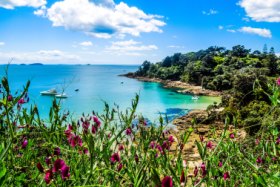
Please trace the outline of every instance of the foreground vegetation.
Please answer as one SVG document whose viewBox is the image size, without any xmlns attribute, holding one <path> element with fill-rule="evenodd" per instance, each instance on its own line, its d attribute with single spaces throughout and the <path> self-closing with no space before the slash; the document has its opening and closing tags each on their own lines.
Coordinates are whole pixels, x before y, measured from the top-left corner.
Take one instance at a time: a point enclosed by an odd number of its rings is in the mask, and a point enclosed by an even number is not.
<svg viewBox="0 0 280 187">
<path fill-rule="evenodd" d="M 94 113 L 82 116 L 79 120 L 71 120 L 69 114 L 60 114 L 59 105 L 55 99 L 49 115 L 49 120 L 45 122 L 41 120 L 36 105 L 28 109 L 24 107 L 28 100 L 28 91 L 29 81 L 23 89 L 18 91 L 19 95 L 12 95 L 6 78 L 2 78 L 2 87 L 0 137 L 0 186 L 136 186 L 198 186 L 202 185 L 213 186 L 280 186 L 280 173 L 279 168 L 280 140 L 278 126 L 274 121 L 263 121 L 266 125 L 262 127 L 256 135 L 240 142 L 236 129 L 236 120 L 225 119 L 224 131 L 220 137 L 212 137 L 206 141 L 202 135 L 201 140 L 196 142 L 201 159 L 194 169 L 188 169 L 188 161 L 183 158 L 182 151 L 194 129 L 190 128 L 177 137 L 171 136 L 169 131 L 165 131 L 162 118 L 160 118 L 160 127 L 147 127 L 145 121 L 140 119 L 138 124 L 133 124 L 138 100 L 138 95 L 132 102 L 132 107 L 123 113 L 115 109 L 110 110 L 106 103 L 104 113 L 100 115 Z M 268 95 L 271 100 L 270 111 L 279 108 L 280 78 L 276 84 L 271 85 L 273 95 Z M 176 152 L 171 153 L 170 148 L 176 142 Z"/>
</svg>

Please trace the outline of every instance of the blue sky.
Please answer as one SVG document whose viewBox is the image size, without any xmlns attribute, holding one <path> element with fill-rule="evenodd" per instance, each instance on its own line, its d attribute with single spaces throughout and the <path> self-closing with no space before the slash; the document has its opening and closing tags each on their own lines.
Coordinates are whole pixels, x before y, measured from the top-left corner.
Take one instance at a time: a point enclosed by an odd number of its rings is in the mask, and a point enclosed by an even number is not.
<svg viewBox="0 0 280 187">
<path fill-rule="evenodd" d="M 198 0 L 194 1 L 186 0 L 125 0 L 121 1 L 115 0 L 0 0 L 0 63 L 6 63 L 12 58 L 14 63 L 32 63 L 39 62 L 51 64 L 57 63 L 76 64 L 140 64 L 145 60 L 156 62 L 161 60 L 166 56 L 178 52 L 182 53 L 204 49 L 210 46 L 216 45 L 230 48 L 235 45 L 240 44 L 252 49 L 262 50 L 264 44 L 275 49 L 276 53 L 280 53 L 280 0 L 274 0 L 259 1 L 253 0 Z"/>
</svg>

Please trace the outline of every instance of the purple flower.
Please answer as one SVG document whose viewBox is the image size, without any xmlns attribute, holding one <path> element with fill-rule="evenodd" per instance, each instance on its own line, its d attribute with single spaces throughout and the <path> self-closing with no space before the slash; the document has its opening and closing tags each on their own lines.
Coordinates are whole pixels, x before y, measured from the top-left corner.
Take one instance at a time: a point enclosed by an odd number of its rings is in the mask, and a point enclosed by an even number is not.
<svg viewBox="0 0 280 187">
<path fill-rule="evenodd" d="M 54 173 L 60 171 L 64 165 L 66 165 L 64 161 L 62 159 L 58 159 L 54 162 L 53 166 L 54 164 L 53 170 L 52 170 Z"/>
<path fill-rule="evenodd" d="M 19 98 L 18 104 L 20 105 L 25 103 L 24 99 L 22 97 L 20 100 Z"/>
<path fill-rule="evenodd" d="M 46 173 L 44 179 L 47 184 L 49 184 L 52 178 L 53 178 L 53 174 L 51 169 L 49 169 Z"/>
<path fill-rule="evenodd" d="M 224 164 L 220 161 L 218 165 L 220 167 L 224 166 L 222 165 Z"/>
<path fill-rule="evenodd" d="M 230 177 L 229 172 L 225 172 L 223 175 L 224 180 L 230 179 Z"/>
<path fill-rule="evenodd" d="M 208 141 L 206 145 L 207 148 L 212 149 L 213 147 L 213 143 L 210 141 Z"/>
<path fill-rule="evenodd" d="M 41 173 L 45 172 L 44 171 L 44 169 L 40 162 L 38 162 L 36 166 Z"/>
<path fill-rule="evenodd" d="M 121 159 L 119 154 L 117 153 L 115 153 L 111 156 L 110 161 L 113 163 L 120 162 Z"/>
<path fill-rule="evenodd" d="M 70 177 L 70 173 L 69 172 L 70 168 L 66 165 L 64 164 L 61 169 L 61 176 L 62 180 L 66 180 L 65 179 Z"/>
<path fill-rule="evenodd" d="M 279 87 L 280 85 L 280 77 L 279 77 L 276 82 Z"/>
<path fill-rule="evenodd" d="M 171 144 L 172 143 L 175 141 L 173 136 L 169 136 L 168 140 Z"/>
<path fill-rule="evenodd" d="M 261 157 L 258 157 L 256 160 L 256 162 L 260 164 L 264 162 L 263 161 Z"/>
<path fill-rule="evenodd" d="M 128 136 L 132 134 L 132 129 L 130 127 L 126 129 L 126 135 L 128 135 Z"/>
<path fill-rule="evenodd" d="M 92 126 L 92 134 L 95 134 L 97 131 L 98 130 L 94 127 L 96 126 Z"/>
<path fill-rule="evenodd" d="M 194 176 L 195 178 L 198 174 L 198 170 L 197 166 L 195 166 L 194 172 Z"/>
<path fill-rule="evenodd" d="M 151 141 L 153 142 L 150 142 L 150 148 L 153 149 L 157 146 L 156 145 L 155 141 Z"/>
<path fill-rule="evenodd" d="M 87 148 L 84 148 L 83 151 L 84 154 L 88 154 L 89 152 Z"/>
<path fill-rule="evenodd" d="M 161 183 L 162 183 L 161 187 L 173 187 L 173 182 L 171 177 L 169 176 L 167 176 L 163 178 Z"/>
<path fill-rule="evenodd" d="M 122 169 L 123 165 L 124 164 L 120 163 L 117 168 L 117 171 L 120 171 Z"/>
<path fill-rule="evenodd" d="M 12 95 L 9 95 L 8 97 L 8 101 L 12 101 L 13 99 Z"/>
<path fill-rule="evenodd" d="M 73 147 L 77 146 L 78 144 L 81 148 L 82 144 L 82 138 L 81 140 L 80 136 L 76 135 L 73 135 L 69 140 L 70 145 Z"/>
<path fill-rule="evenodd" d="M 232 133 L 228 136 L 232 139 L 236 138 L 235 137 L 234 133 Z"/>
<path fill-rule="evenodd" d="M 118 148 L 119 152 L 120 151 L 124 150 L 124 145 L 120 144 Z"/>
<path fill-rule="evenodd" d="M 182 170 L 180 179 L 180 183 L 185 183 L 186 178 L 185 175 L 184 171 Z"/>
<path fill-rule="evenodd" d="M 93 120 L 97 125 L 97 127 L 100 127 L 101 123 L 100 120 L 96 117 L 98 116 L 94 116 L 93 119 Z"/>
<path fill-rule="evenodd" d="M 278 137 L 276 141 L 276 144 L 280 144 L 280 137 Z"/>
<path fill-rule="evenodd" d="M 59 146 L 58 148 L 57 146 L 54 150 L 54 155 L 59 156 L 61 154 Z"/>
<path fill-rule="evenodd" d="M 203 178 L 206 174 L 206 167 L 205 163 L 202 163 L 200 167 L 201 167 L 202 174 Z"/>
<path fill-rule="evenodd" d="M 22 143 L 22 149 L 25 149 L 26 148 L 28 144 L 28 140 L 25 138 Z"/>
</svg>

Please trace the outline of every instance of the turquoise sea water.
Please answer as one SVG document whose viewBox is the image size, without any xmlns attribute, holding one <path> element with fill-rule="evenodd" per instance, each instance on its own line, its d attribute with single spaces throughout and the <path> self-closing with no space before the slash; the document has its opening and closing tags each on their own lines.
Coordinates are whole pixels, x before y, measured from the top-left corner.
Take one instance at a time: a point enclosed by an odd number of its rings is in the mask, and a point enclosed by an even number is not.
<svg viewBox="0 0 280 187">
<path fill-rule="evenodd" d="M 48 90 L 55 87 L 58 91 L 66 90 L 65 91 L 69 98 L 61 100 L 63 110 L 69 110 L 72 115 L 78 118 L 83 112 L 86 114 L 92 111 L 102 112 L 104 108 L 104 101 L 108 102 L 112 107 L 116 103 L 123 110 L 130 106 L 132 100 L 137 92 L 140 94 L 140 100 L 137 112 L 153 121 L 158 120 L 159 113 L 166 114 L 170 118 L 187 113 L 190 109 L 198 109 L 205 108 L 210 104 L 221 99 L 214 97 L 200 97 L 198 101 L 193 101 L 190 95 L 186 95 L 177 93 L 173 90 L 163 88 L 161 84 L 157 83 L 152 83 L 142 82 L 117 75 L 137 70 L 138 66 L 104 65 L 10 65 L 8 72 L 8 78 L 14 93 L 17 89 L 21 89 L 28 79 L 32 81 L 29 90 L 30 104 L 36 103 L 43 118 L 47 118 L 53 97 L 40 95 L 40 91 Z M 0 67 L 1 75 L 4 75 L 6 66 L 2 65 Z M 74 89 L 79 89 L 78 93 Z"/>
</svg>

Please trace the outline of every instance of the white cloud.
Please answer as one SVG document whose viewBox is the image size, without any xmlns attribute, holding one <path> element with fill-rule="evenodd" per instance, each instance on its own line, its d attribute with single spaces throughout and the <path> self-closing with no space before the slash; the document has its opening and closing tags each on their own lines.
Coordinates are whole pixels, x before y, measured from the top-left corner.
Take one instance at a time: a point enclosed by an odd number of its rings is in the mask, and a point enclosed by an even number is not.
<svg viewBox="0 0 280 187">
<path fill-rule="evenodd" d="M 5 44 L 5 42 L 0 42 L 0 46 L 4 46 Z"/>
<path fill-rule="evenodd" d="M 85 41 L 78 44 L 85 47 L 87 47 L 93 46 L 93 43 L 90 41 Z"/>
<path fill-rule="evenodd" d="M 239 29 L 239 32 L 247 33 L 252 34 L 258 35 L 262 37 L 271 38 L 272 36 L 271 31 L 267 29 L 261 28 L 244 27 L 243 27 Z"/>
<path fill-rule="evenodd" d="M 186 48 L 184 46 L 174 45 L 170 45 L 166 47 L 171 48 L 176 48 L 174 49 Z"/>
<path fill-rule="evenodd" d="M 224 27 L 220 25 L 221 26 L 218 26 L 219 31 L 220 30 L 223 30 L 224 28 Z"/>
<path fill-rule="evenodd" d="M 11 59 L 13 59 L 15 63 L 33 63 L 37 62 L 42 63 L 72 63 L 76 62 L 80 60 L 80 57 L 69 53 L 58 50 L 39 50 L 41 51 L 25 52 L 0 52 L 0 62 L 4 62 L 3 63 L 7 62 Z"/>
<path fill-rule="evenodd" d="M 262 21 L 265 22 L 280 22 L 280 1 L 278 0 L 241 0 L 239 3 L 240 6 L 245 9 L 247 16 L 251 18 L 252 20 L 260 22 Z"/>
<path fill-rule="evenodd" d="M 52 23 L 53 27 L 63 27 L 72 30 L 81 31 L 87 34 L 95 37 L 108 39 L 115 35 L 116 36 L 130 35 L 134 36 L 138 36 L 142 33 L 157 32 L 162 33 L 161 27 L 167 24 L 161 20 L 162 16 L 147 14 L 141 10 L 136 7 L 130 7 L 123 2 L 115 4 L 113 0 L 100 0 L 96 1 L 84 0 L 64 0 L 56 2 L 49 8 L 45 11 L 41 10 L 36 11 L 35 14 L 40 16 L 47 17 Z"/>
<path fill-rule="evenodd" d="M 147 51 L 151 51 L 156 50 L 159 48 L 155 45 L 142 45 L 142 43 L 140 42 L 135 41 L 131 39 L 132 40 L 122 41 L 112 42 L 112 45 L 106 48 L 106 51 L 109 52 L 113 52 L 114 54 L 123 55 L 138 56 L 142 55 L 142 54 L 138 52 Z"/>
<path fill-rule="evenodd" d="M 214 10 L 215 9 L 211 9 L 208 11 L 202 11 L 202 14 L 206 15 L 210 16 L 208 15 L 213 15 L 218 14 L 218 11 Z"/>
<path fill-rule="evenodd" d="M 16 7 L 21 7 L 26 6 L 31 7 L 38 8 L 47 4 L 46 0 L 1 0 L 0 3 L 0 7 L 2 7 L 6 9 L 14 9 Z"/>
<path fill-rule="evenodd" d="M 236 33 L 236 30 L 232 29 L 227 29 L 227 32 Z"/>
</svg>

